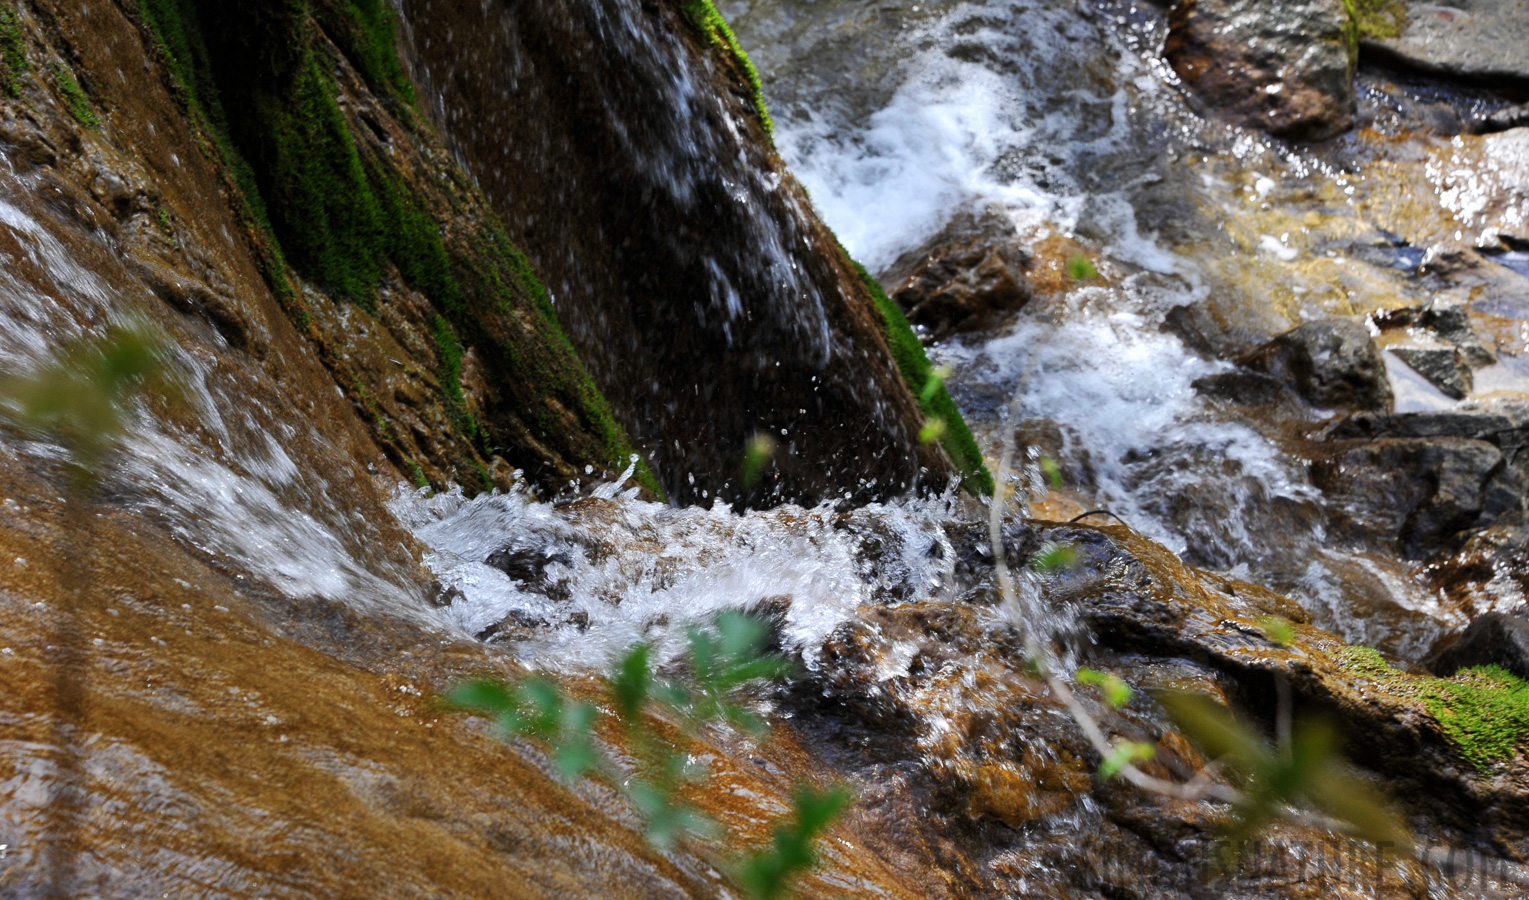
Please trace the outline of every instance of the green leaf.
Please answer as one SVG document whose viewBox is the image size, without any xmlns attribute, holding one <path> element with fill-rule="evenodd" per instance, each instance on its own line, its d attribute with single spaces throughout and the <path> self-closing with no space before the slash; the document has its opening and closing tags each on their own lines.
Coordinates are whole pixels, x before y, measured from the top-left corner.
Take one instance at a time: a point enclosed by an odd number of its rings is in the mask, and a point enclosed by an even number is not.
<svg viewBox="0 0 1529 900">
<path fill-rule="evenodd" d="M 1056 460 L 1049 456 L 1044 455 L 1039 458 L 1039 466 L 1042 473 L 1046 478 L 1053 490 L 1060 490 L 1064 484 L 1061 470 Z"/>
<path fill-rule="evenodd" d="M 1030 562 L 1030 568 L 1038 573 L 1047 574 L 1062 571 L 1073 567 L 1076 563 L 1078 558 L 1075 549 L 1071 545 L 1060 544 L 1046 547 L 1036 553 Z"/>
<path fill-rule="evenodd" d="M 1133 742 L 1121 742 L 1115 746 L 1112 752 L 1101 764 L 1099 771 L 1101 776 L 1108 778 L 1117 776 L 1126 766 L 1152 759 L 1155 754 L 1155 745 Z"/>
<path fill-rule="evenodd" d="M 1292 625 L 1286 618 L 1275 616 L 1266 616 L 1259 619 L 1258 623 L 1267 638 L 1275 645 L 1282 648 L 1289 647 L 1295 641 L 1295 633 Z"/>
<path fill-rule="evenodd" d="M 618 714 L 624 723 L 633 724 L 640 720 L 643 709 L 649 698 L 653 685 L 651 666 L 651 645 L 640 643 L 627 652 L 617 664 L 610 682 L 611 692 Z"/>
<path fill-rule="evenodd" d="M 770 435 L 760 432 L 754 434 L 746 444 L 744 458 L 741 469 L 741 479 L 746 488 L 754 486 L 760 479 L 776 451 L 776 442 Z"/>
<path fill-rule="evenodd" d="M 774 900 L 787 895 L 794 880 L 817 864 L 817 858 L 812 845 L 841 813 L 851 800 L 848 789 L 838 786 L 819 792 L 808 786 L 799 786 L 794 797 L 795 813 L 792 820 L 775 827 L 771 846 L 748 855 L 738 870 L 737 877 L 740 886 L 751 900 Z"/>
<path fill-rule="evenodd" d="M 921 444 L 928 444 L 939 440 L 945 435 L 947 427 L 945 420 L 938 416 L 930 416 L 918 434 L 918 439 Z"/>
<path fill-rule="evenodd" d="M 1080 282 L 1096 280 L 1099 276 L 1097 269 L 1087 257 L 1080 255 L 1075 255 L 1068 259 L 1066 265 L 1066 271 L 1070 279 Z"/>
<path fill-rule="evenodd" d="M 929 404 L 940 391 L 944 383 L 952 374 L 952 370 L 947 366 L 939 366 L 930 370 L 920 394 L 920 400 L 922 404 Z"/>
<path fill-rule="evenodd" d="M 1087 668 L 1078 668 L 1076 675 L 1077 683 L 1099 686 L 1106 701 L 1112 708 L 1120 708 L 1127 704 L 1135 692 L 1120 679 L 1114 675 Z"/>
</svg>

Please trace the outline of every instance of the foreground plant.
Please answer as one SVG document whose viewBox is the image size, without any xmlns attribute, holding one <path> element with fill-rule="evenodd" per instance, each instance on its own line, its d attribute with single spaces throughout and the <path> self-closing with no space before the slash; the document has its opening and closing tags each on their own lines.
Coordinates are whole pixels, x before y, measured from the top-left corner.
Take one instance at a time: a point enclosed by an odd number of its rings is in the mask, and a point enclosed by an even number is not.
<svg viewBox="0 0 1529 900">
<path fill-rule="evenodd" d="M 75 749 L 77 724 L 84 715 L 87 657 L 78 612 L 91 598 L 90 570 L 85 561 L 92 557 L 92 518 L 87 512 L 114 452 L 127 433 L 131 405 L 140 400 L 179 401 L 184 391 L 166 363 L 172 346 L 163 334 L 142 322 L 111 326 L 103 335 L 86 337 L 57 348 L 53 356 L 32 372 L 0 379 L 0 416 L 26 435 L 55 442 L 64 448 L 69 495 L 63 511 L 61 551 L 55 563 L 58 583 L 62 586 L 56 623 L 52 739 L 57 773 L 49 783 L 48 832 L 44 854 L 49 898 L 73 897 L 79 825 L 84 817 L 81 761 Z"/>
<path fill-rule="evenodd" d="M 765 733 L 766 723 L 740 699 L 748 689 L 788 676 L 793 668 L 787 659 L 766 651 L 770 628 L 763 618 L 723 611 L 709 628 L 690 627 L 680 665 L 687 675 L 684 680 L 661 677 L 655 670 L 652 644 L 640 643 L 623 654 L 602 682 L 608 709 L 570 696 L 550 678 L 532 677 L 513 683 L 490 679 L 465 682 L 447 693 L 444 700 L 453 707 L 490 716 L 504 735 L 530 739 L 547 748 L 557 773 L 565 779 L 596 778 L 621 791 L 642 819 L 645 838 L 661 851 L 688 837 L 724 838 L 723 829 L 686 798 L 684 789 L 704 783 L 711 773 L 693 763 L 682 748 L 708 726 L 725 725 L 756 736 Z M 818 863 L 813 845 L 849 802 L 849 793 L 840 786 L 821 791 L 802 784 L 795 792 L 792 814 L 775 824 L 771 844 L 747 854 L 732 872 L 735 882 L 751 900 L 775 900 L 788 896 L 796 879 Z M 607 722 L 614 725 L 634 761 L 628 774 L 601 753 L 594 737 Z M 672 736 L 655 724 L 661 719 L 676 726 Z"/>
</svg>

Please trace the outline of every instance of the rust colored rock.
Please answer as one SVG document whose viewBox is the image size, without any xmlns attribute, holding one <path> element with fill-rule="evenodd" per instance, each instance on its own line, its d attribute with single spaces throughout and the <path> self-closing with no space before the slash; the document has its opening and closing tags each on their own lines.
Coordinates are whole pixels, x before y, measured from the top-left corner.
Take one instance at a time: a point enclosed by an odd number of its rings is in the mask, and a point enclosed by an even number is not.
<svg viewBox="0 0 1529 900">
<path fill-rule="evenodd" d="M 1355 108 L 1354 76 L 1357 57 L 1349 16 L 1342 0 L 1294 0 L 1272 4 L 1261 0 L 1181 0 L 1172 11 L 1164 54 L 1187 86 L 1205 106 L 1237 124 L 1295 140 L 1323 140 L 1350 129 Z"/>
<path fill-rule="evenodd" d="M 993 212 L 979 217 L 964 212 L 922 247 L 899 258 L 886 272 L 882 282 L 892 285 L 891 296 L 914 325 L 923 329 L 925 338 L 936 342 L 957 332 L 988 328 L 998 323 L 1002 316 L 1022 308 L 1031 299 L 1032 289 L 1025 276 L 1032 261 L 1018 243 L 1018 235 L 1010 222 Z"/>
</svg>

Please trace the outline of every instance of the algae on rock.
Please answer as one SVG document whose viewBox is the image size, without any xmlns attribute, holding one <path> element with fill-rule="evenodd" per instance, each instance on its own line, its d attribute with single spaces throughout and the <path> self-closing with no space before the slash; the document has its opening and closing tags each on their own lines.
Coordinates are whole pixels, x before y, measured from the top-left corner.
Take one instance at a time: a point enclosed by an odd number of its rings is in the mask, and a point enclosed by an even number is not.
<svg viewBox="0 0 1529 900">
<path fill-rule="evenodd" d="M 139 11 L 147 31 L 154 37 L 192 115 L 211 139 L 245 198 L 247 218 L 269 245 L 267 268 L 275 292 L 285 294 L 287 265 L 331 295 L 350 301 L 371 320 L 360 326 L 313 317 L 312 304 L 295 298 L 288 313 L 310 338 L 328 346 L 323 355 L 333 368 L 343 358 L 341 331 L 394 330 L 401 343 L 435 361 L 442 415 L 428 414 L 412 428 L 377 429 L 376 437 L 400 470 L 421 482 L 423 459 L 438 486 L 456 478 L 471 490 L 505 485 L 486 463 L 501 454 L 546 490 L 622 470 L 634 451 L 566 338 L 538 278 L 414 110 L 416 95 L 394 48 L 395 14 L 380 0 L 299 0 L 269 8 L 186 0 L 142 0 Z M 379 366 L 364 366 L 343 380 L 366 421 L 384 421 L 375 408 L 394 394 Z M 434 311 L 419 316 L 382 308 L 396 295 L 389 283 L 419 292 Z M 463 355 L 474 349 L 487 371 L 476 392 L 463 388 Z M 635 478 L 653 494 L 663 495 L 655 477 L 641 464 Z M 428 422 L 443 417 L 455 436 L 441 435 Z"/>
</svg>

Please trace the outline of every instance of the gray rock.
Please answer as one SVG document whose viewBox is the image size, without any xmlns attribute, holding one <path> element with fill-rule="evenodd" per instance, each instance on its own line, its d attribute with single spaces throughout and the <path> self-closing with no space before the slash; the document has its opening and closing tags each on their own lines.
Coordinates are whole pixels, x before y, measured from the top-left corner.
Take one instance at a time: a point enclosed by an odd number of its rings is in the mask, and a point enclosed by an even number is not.
<svg viewBox="0 0 1529 900">
<path fill-rule="evenodd" d="M 1342 0 L 1285 0 L 1276 4 L 1262 0 L 1179 0 L 1172 12 L 1164 54 L 1187 86 L 1208 106 L 1239 124 L 1297 140 L 1321 140 L 1350 129 L 1355 109 L 1354 75 L 1357 55 L 1349 39 L 1350 20 Z"/>
<path fill-rule="evenodd" d="M 1466 365 L 1458 350 L 1453 347 L 1396 347 L 1389 349 L 1396 357 L 1448 396 L 1457 400 L 1465 398 L 1473 388 L 1473 379 L 1470 367 Z"/>
<path fill-rule="evenodd" d="M 1427 667 L 1436 674 L 1447 677 L 1464 668 L 1492 665 L 1500 666 L 1519 678 L 1529 679 L 1529 621 L 1519 616 L 1493 612 L 1485 614 L 1477 618 L 1451 643 L 1436 651 L 1426 662 Z"/>
<path fill-rule="evenodd" d="M 1529 79 L 1529 0 L 1452 0 L 1448 5 L 1422 0 L 1408 0 L 1404 3 L 1379 4 L 1380 12 L 1361 15 L 1362 40 L 1388 52 L 1403 63 L 1443 74 L 1479 78 Z M 1395 12 L 1402 14 L 1398 23 Z"/>
<path fill-rule="evenodd" d="M 1394 401 L 1382 356 L 1364 325 L 1350 320 L 1326 320 L 1301 325 L 1246 354 L 1238 361 L 1245 367 L 1281 378 L 1310 403 L 1329 409 L 1382 411 L 1391 409 Z"/>
<path fill-rule="evenodd" d="M 1384 438 L 1372 441 L 1341 442 L 1332 446 L 1326 456 L 1316 459 L 1311 466 L 1312 482 L 1343 509 L 1339 524 L 1393 544 L 1410 558 L 1425 558 L 1462 531 L 1488 524 L 1482 521 L 1488 486 L 1503 466 L 1503 451 L 1486 441 L 1457 438 Z"/>
</svg>

